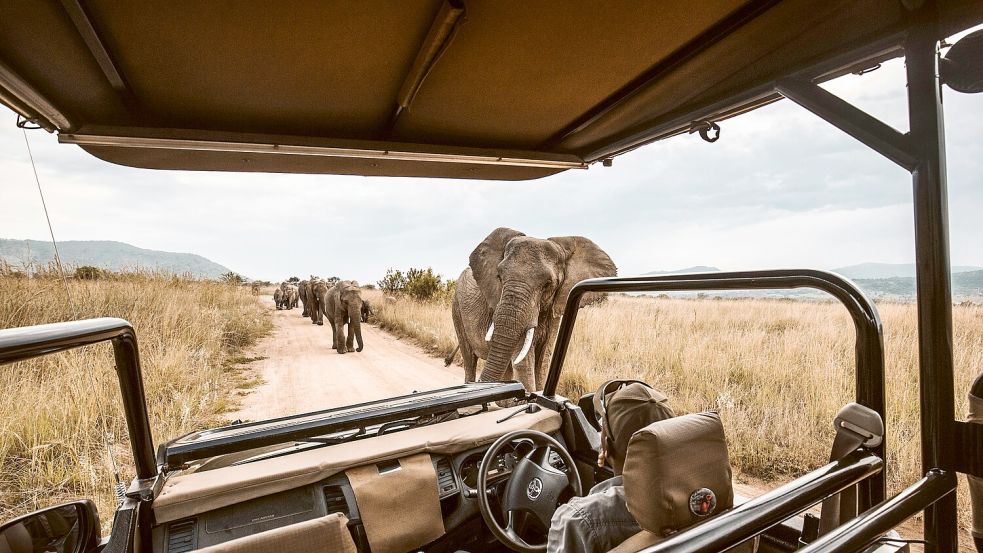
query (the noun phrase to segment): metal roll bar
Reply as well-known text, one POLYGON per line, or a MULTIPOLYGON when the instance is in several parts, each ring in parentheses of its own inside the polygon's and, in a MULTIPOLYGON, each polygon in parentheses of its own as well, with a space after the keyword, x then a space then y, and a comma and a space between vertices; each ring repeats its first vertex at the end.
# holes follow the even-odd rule
POLYGON ((93 319, 40 325, 0 330, 0 365, 12 363, 106 341, 112 341, 117 374, 122 394, 123 406, 138 479, 149 479, 157 476, 152 437, 146 405, 136 334, 131 324, 125 320, 117 318, 99 318, 93 319))
MULTIPOLYGON (((575 285, 568 296, 544 390, 545 396, 554 396, 579 310, 578 306, 583 295, 590 292, 661 292, 723 290, 775 290, 801 288, 813 288, 827 292, 843 304, 853 320, 856 334, 856 374, 855 381, 857 402, 874 410, 885 420, 885 386, 884 353, 881 321, 875 306, 857 286, 839 275, 824 271, 801 269, 686 274, 682 275, 617 277, 585 280, 575 285)), ((886 481, 883 474, 876 474, 865 485, 870 485, 869 493, 860 493, 860 509, 866 509, 886 498, 886 481)), ((885 460, 885 442, 872 451, 885 460)))
POLYGON ((956 474, 936 469, 930 472, 923 478, 897 495, 824 535, 805 548, 799 550, 799 553, 815 553, 821 551, 825 553, 862 551, 868 546, 883 538, 884 534, 919 512, 924 510, 956 490, 956 474))

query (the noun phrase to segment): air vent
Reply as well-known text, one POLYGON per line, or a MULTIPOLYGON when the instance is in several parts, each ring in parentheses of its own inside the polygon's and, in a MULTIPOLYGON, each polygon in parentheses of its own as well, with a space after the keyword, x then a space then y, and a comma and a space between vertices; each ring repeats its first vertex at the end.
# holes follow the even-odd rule
POLYGON ((438 484, 439 496, 441 499, 449 496, 457 492, 457 485, 449 459, 445 458, 439 458, 436 463, 436 468, 438 479, 438 484))
POLYGON ((167 553, 183 553, 195 550, 197 545, 196 534, 196 521, 193 519, 170 524, 167 528, 167 553))
POLYGON ((325 486, 324 493, 327 514, 337 513, 341 513, 350 518, 350 514, 348 504, 341 486, 325 486))

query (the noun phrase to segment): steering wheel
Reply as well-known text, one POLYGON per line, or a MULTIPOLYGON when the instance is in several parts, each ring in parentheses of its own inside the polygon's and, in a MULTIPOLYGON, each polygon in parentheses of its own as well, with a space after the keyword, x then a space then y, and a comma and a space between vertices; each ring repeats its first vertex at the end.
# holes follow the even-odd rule
POLYGON ((517 534, 514 526, 517 513, 525 512, 530 514, 548 529, 553 515, 558 506, 560 494, 569 486, 577 496, 582 495, 582 484, 573 459, 564 446, 547 434, 533 430, 517 430, 504 435, 492 444, 480 462, 477 480, 478 503, 483 520, 496 538, 512 550, 522 553, 538 553, 546 550, 546 544, 530 544, 517 534), (504 528, 493 515, 488 498, 489 471, 497 458, 500 450, 508 444, 519 439, 526 439, 533 443, 533 449, 519 458, 509 477, 502 499, 502 511, 507 522, 504 528), (559 454, 567 469, 563 472, 549 463, 551 449, 559 454))

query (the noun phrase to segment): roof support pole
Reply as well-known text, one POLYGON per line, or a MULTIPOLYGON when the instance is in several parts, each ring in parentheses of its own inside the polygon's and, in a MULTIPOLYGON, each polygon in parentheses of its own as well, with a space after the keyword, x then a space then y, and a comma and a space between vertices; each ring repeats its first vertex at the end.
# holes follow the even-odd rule
MULTIPOLYGON (((954 440, 954 412, 953 353, 946 170, 942 103, 938 69, 937 8, 935 2, 927 1, 914 16, 919 20, 911 28, 905 44, 910 134, 918 155, 918 164, 912 171, 913 181, 918 327, 922 465, 925 472, 938 468, 949 469, 956 451, 954 440)), ((925 539, 929 542, 925 551, 941 553, 955 553, 957 549, 956 494, 949 494, 925 510, 925 539)))
POLYGON ((784 96, 809 111, 815 114, 907 170, 912 171, 916 166, 918 159, 909 136, 900 132, 817 85, 809 81, 797 79, 786 79, 776 83, 776 90, 784 96))
POLYGON ((62 5, 109 83, 122 97, 128 103, 134 101, 126 81, 105 44, 96 29, 89 15, 79 0, 62 0, 62 5))

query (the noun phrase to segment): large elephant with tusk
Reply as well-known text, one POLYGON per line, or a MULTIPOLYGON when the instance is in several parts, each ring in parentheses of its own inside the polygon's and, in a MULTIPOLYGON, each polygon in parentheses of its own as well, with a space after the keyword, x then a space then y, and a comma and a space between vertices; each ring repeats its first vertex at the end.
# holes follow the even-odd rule
MULTIPOLYGON (((458 280, 452 304, 452 315, 465 369, 465 382, 475 381, 478 358, 485 359, 485 366, 480 376, 480 381, 495 381, 516 378, 530 391, 542 390, 566 300, 572 287, 583 279, 617 275, 617 269, 610 257, 592 241, 582 236, 570 236, 539 239, 505 227, 494 230, 470 254, 469 264, 458 280)), ((580 303, 581 307, 598 298, 585 296, 580 303)))

